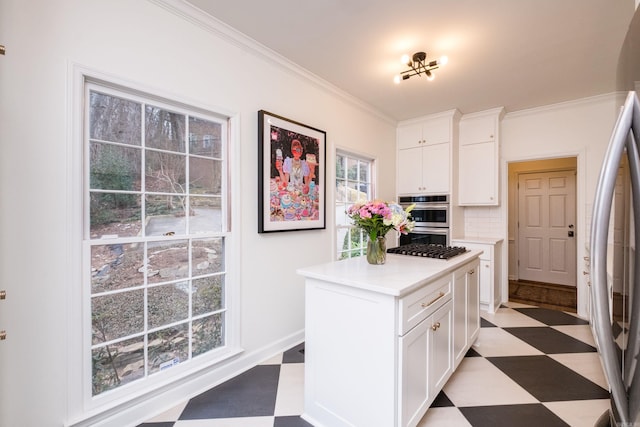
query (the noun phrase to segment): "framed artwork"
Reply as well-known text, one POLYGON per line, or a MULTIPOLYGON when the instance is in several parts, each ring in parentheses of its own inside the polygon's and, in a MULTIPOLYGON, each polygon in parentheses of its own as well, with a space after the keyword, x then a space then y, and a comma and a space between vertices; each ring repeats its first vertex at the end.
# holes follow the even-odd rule
POLYGON ((258 226, 258 233, 303 230, 322 229, 326 227, 325 215, 326 211, 325 201, 326 141, 326 132, 314 128, 262 110, 258 114, 258 203, 259 207, 258 226))

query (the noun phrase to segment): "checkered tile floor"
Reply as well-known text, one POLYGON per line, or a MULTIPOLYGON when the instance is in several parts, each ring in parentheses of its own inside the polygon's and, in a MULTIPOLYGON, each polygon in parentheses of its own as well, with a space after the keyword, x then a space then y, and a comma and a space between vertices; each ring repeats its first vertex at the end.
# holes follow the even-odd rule
MULTIPOLYGON (((477 340, 418 426, 433 426, 521 427, 590 426, 609 408, 608 389, 588 323, 571 314, 519 304, 510 303, 508 307, 502 307, 494 314, 482 313, 482 327, 477 340)), ((305 427, 311 426, 299 417, 303 410, 304 345, 301 344, 194 398, 140 425, 144 427, 305 427)))

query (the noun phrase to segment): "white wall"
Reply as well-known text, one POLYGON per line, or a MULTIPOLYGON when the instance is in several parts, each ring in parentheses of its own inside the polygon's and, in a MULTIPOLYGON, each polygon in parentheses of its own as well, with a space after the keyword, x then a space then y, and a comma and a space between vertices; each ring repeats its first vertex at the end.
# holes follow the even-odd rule
MULTIPOLYGON (((584 267, 583 257, 587 255, 587 248, 590 236, 591 214, 593 200, 602 162, 619 109, 624 101, 624 94, 611 94, 524 111, 506 114, 502 122, 501 133, 501 184, 502 200, 506 201, 508 196, 508 171, 507 162, 577 156, 577 224, 576 228, 577 246, 578 314, 584 317, 588 316, 588 289, 586 285, 587 277, 582 274, 584 267)), ((502 203, 500 216, 503 220, 504 234, 500 235, 507 240, 507 203, 502 203)), ((506 294, 508 262, 504 253, 503 266, 503 300, 506 294)))
MULTIPOLYGON (((330 203, 327 210, 327 230, 257 234, 257 110, 263 109, 327 131, 327 178, 332 179, 335 145, 367 154, 378 160, 378 196, 393 199, 395 186, 395 123, 368 109, 320 81, 279 60, 275 54, 259 54, 226 29, 217 34, 205 23, 190 22, 153 2, 122 0, 63 0, 47 1, 1 0, 0 5, 0 43, 6 46, 6 56, 0 58, 0 289, 7 289, 7 300, 0 303, 0 329, 7 329, 7 340, 0 343, 0 426, 58 426, 81 415, 79 403, 68 399, 67 387, 75 387, 78 365, 69 366, 67 361, 77 359, 78 338, 73 327, 80 319, 67 319, 67 313, 77 313, 80 247, 78 242, 80 185, 72 179, 79 173, 72 117, 73 71, 79 66, 121 79, 182 101, 221 110, 237 118, 238 157, 233 163, 238 179, 232 185, 237 208, 233 218, 234 233, 240 237, 241 256, 236 265, 241 273, 240 282, 241 338, 247 364, 302 338, 304 323, 303 279, 295 273, 296 268, 333 259, 333 216, 330 203)), ((327 200, 332 200, 333 184, 327 183, 327 200)), ((153 410, 162 410, 162 398, 153 410)))
MULTIPOLYGON (((499 207, 467 207, 464 212, 465 222, 465 236, 504 238, 504 248, 512 247, 508 230, 508 208, 509 204, 508 163, 514 162, 577 156, 577 261, 578 315, 588 318, 588 298, 587 277, 582 273, 585 269, 584 256, 588 255, 586 248, 589 242, 592 204, 601 165, 620 106, 624 103, 626 93, 612 93, 533 109, 506 113, 501 123, 500 145, 501 181, 501 203, 499 207)), ((502 270, 502 301, 508 301, 508 271, 510 250, 503 250, 502 270)))

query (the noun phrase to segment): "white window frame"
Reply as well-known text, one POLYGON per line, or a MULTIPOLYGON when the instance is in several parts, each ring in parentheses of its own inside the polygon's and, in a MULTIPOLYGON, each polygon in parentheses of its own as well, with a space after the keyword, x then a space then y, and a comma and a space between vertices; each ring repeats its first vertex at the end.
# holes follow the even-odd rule
POLYGON ((68 402, 69 425, 93 425, 91 419, 97 420, 109 414, 115 414, 134 403, 142 403, 158 392, 165 392, 185 386, 186 381, 192 381, 206 369, 213 367, 224 368, 224 363, 242 352, 240 333, 240 266, 239 235, 233 231, 232 217, 234 212, 239 212, 239 198, 231 197, 232 183, 239 183, 239 135, 236 129, 239 125, 239 115, 209 105, 176 99, 175 94, 166 94, 155 88, 149 88, 137 83, 121 79, 79 66, 74 66, 71 73, 69 116, 71 125, 69 144, 69 162, 72 166, 67 182, 73 199, 68 201, 74 214, 68 221, 71 246, 69 252, 71 270, 70 277, 68 323, 68 402), (229 200, 224 215, 228 220, 228 228, 225 233, 226 289, 225 345, 166 371, 92 397, 91 326, 91 314, 89 277, 90 247, 84 241, 84 225, 88 218, 88 210, 83 199, 88 192, 88 171, 84 171, 85 135, 85 112, 84 97, 86 84, 95 84, 143 97, 150 103, 162 106, 163 99, 194 112, 225 119, 227 123, 227 143, 224 149, 226 185, 222 190, 229 200))
MULTIPOLYGON (((340 260, 342 255, 347 252, 339 249, 338 248, 344 238, 344 231, 360 233, 362 241, 366 243, 368 236, 362 230, 358 229, 350 223, 347 218, 347 224, 339 223, 338 218, 343 214, 337 211, 343 209, 337 205, 344 202, 337 199, 338 195, 337 186, 338 178, 336 169, 334 174, 335 178, 335 183, 334 208, 336 217, 335 224, 335 230, 334 234, 336 241, 334 248, 335 254, 334 259, 340 260)), ((376 163, 375 158, 362 154, 356 153, 347 149, 336 148, 336 164, 338 156, 343 156, 347 158, 364 162, 369 163, 369 194, 368 199, 376 199, 376 187, 375 183, 376 171, 376 163)), ((366 247, 363 243, 358 256, 364 255, 366 247)), ((351 204, 342 205, 347 207, 351 204)))

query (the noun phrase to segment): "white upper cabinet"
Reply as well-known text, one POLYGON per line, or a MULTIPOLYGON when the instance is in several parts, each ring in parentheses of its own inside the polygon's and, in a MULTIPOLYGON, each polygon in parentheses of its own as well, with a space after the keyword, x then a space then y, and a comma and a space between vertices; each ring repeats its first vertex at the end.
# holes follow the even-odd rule
POLYGON ((397 194, 451 194, 451 181, 452 143, 455 135, 454 128, 457 124, 459 112, 454 110, 448 112, 413 120, 400 124, 397 131, 398 162, 397 167, 397 194))
POLYGON ((398 141, 398 149, 412 148, 441 143, 449 143, 451 140, 451 125, 452 119, 450 115, 443 115, 445 116, 430 117, 415 123, 402 125, 398 127, 398 131, 397 135, 398 141))
POLYGON ((504 109, 501 107, 481 112, 465 115, 461 118, 460 123, 458 169, 458 204, 462 206, 499 206, 499 135, 500 121, 504 114, 504 109))

